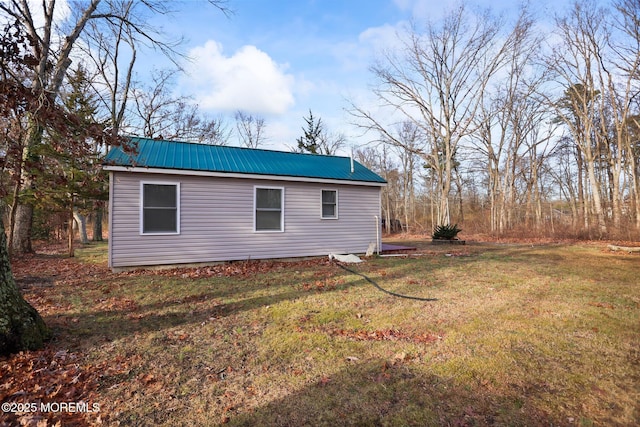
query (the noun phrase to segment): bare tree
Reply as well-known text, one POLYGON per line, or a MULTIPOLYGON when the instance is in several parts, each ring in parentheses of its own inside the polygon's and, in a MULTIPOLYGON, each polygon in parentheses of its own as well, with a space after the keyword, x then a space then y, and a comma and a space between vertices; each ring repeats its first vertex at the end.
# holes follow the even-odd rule
MULTIPOLYGON (((92 63, 95 73, 92 83, 102 105, 102 110, 107 112, 112 130, 114 135, 119 135, 126 116, 129 98, 131 94, 131 88, 134 83, 134 68, 136 63, 138 52, 137 46, 139 42, 133 29, 126 24, 126 20, 109 21, 103 22, 91 20, 82 36, 83 43, 78 44, 88 62, 92 63)), ((140 7, 139 2, 125 1, 118 3, 122 16, 128 20, 133 14, 137 13, 136 7, 140 7)))
MULTIPOLYGON (((55 32, 54 21, 55 1, 42 2, 44 23, 41 29, 35 25, 36 20, 32 12, 30 4, 26 1, 6 3, 0 3, 0 11, 7 17, 20 23, 32 41, 32 52, 33 60, 30 79, 33 92, 42 98, 43 102, 53 102, 59 91, 66 72, 71 63, 70 55, 74 45, 87 23, 97 10, 100 0, 93 0, 82 10, 77 10, 74 15, 75 19, 63 40, 59 45, 55 32)), ((25 190, 30 190, 33 185, 33 175, 23 167, 22 187, 16 200, 16 212, 12 243, 12 250, 17 253, 31 252, 31 228, 33 216, 33 203, 21 203, 21 193, 25 190)), ((45 124, 38 121, 35 115, 31 114, 28 120, 29 124, 23 156, 26 164, 37 163, 37 157, 34 151, 41 142, 45 124)))
MULTIPOLYGON (((403 121, 408 120, 414 122, 424 134, 423 145, 414 149, 432 170, 436 178, 438 190, 437 223, 442 224, 450 223, 449 197, 451 189, 459 143, 477 130, 473 120, 480 107, 483 93, 504 62, 506 52, 510 49, 518 29, 504 37, 500 33, 500 24, 488 14, 474 17, 463 4, 449 13, 439 24, 429 23, 423 33, 413 26, 403 43, 403 51, 398 55, 389 52, 371 69, 380 83, 374 92, 380 104, 393 112, 401 114, 403 121)), ((365 109, 354 106, 352 113, 364 128, 378 132, 394 144, 402 146, 402 142, 397 140, 390 130, 392 126, 365 109)))
POLYGON ((591 197, 593 201, 592 207, 595 211, 599 234, 603 235, 608 231, 601 187, 596 171, 600 153, 605 141, 599 127, 598 117, 601 110, 603 94, 603 65, 605 41, 609 36, 609 29, 603 17, 607 15, 605 11, 588 2, 575 2, 568 17, 557 19, 557 26, 561 42, 555 49, 548 62, 551 69, 555 71, 560 80, 567 88, 561 102, 555 103, 557 114, 568 128, 585 164, 591 197))
POLYGON ((615 132, 621 159, 626 163, 634 204, 636 230, 640 230, 640 175, 638 171, 640 165, 637 135, 629 128, 638 128, 639 107, 638 98, 640 91, 640 18, 640 0, 620 0, 614 4, 615 12, 613 26, 621 37, 612 39, 613 69, 617 70, 617 75, 621 77, 613 76, 609 69, 605 69, 607 86, 612 97, 611 102, 615 119, 615 132))
POLYGON ((235 114, 236 127, 239 140, 242 146, 249 148, 258 148, 264 142, 265 138, 264 134, 266 126, 265 119, 261 117, 257 117, 243 111, 237 111, 235 114))
MULTIPOLYGON (((160 32, 150 24, 147 18, 152 15, 172 12, 168 2, 154 1, 137 2, 120 0, 95 0, 71 3, 71 14, 64 26, 58 20, 55 0, 44 0, 37 6, 25 0, 16 0, 8 2, 0 2, 0 15, 7 20, 18 22, 32 41, 32 55, 33 59, 30 63, 30 79, 32 91, 44 102, 56 102, 61 86, 71 62, 72 54, 77 47, 77 42, 90 21, 99 21, 107 25, 116 22, 122 23, 138 41, 146 44, 171 57, 177 53, 178 42, 164 40, 160 32), (129 3, 134 3, 141 8, 134 14, 123 13, 129 9, 120 7, 129 3)), ((28 200, 22 201, 21 193, 30 191, 33 184, 32 174, 28 170, 24 170, 21 191, 17 200, 18 205, 14 230, 13 249, 16 253, 31 252, 31 231, 34 207, 28 200)), ((47 124, 37 120, 37 116, 31 114, 29 118, 29 130, 25 139, 25 151, 23 157, 27 163, 38 163, 35 148, 40 145, 47 124)), ((220 2, 212 0, 209 2, 220 7, 220 2)))
MULTIPOLYGON (((548 133, 541 134, 543 128, 547 128, 550 118, 547 107, 536 93, 542 89, 547 77, 544 68, 536 66, 540 52, 541 36, 535 34, 533 21, 525 8, 521 13, 519 23, 512 34, 514 44, 505 53, 506 61, 503 78, 498 80, 494 86, 483 94, 484 99, 475 118, 476 131, 471 138, 471 148, 480 153, 486 174, 487 192, 490 207, 490 231, 500 233, 512 228, 521 220, 515 216, 519 205, 518 201, 523 197, 527 200, 525 216, 525 222, 534 215, 530 211, 535 203, 539 203, 538 176, 541 158, 537 158, 538 146, 548 140, 548 133), (530 193, 526 196, 518 194, 517 182, 523 178, 528 182, 524 189, 530 193)), ((536 223, 540 224, 540 216, 536 216, 536 223)))
MULTIPOLYGON (((134 69, 137 58, 137 46, 139 42, 134 31, 124 19, 115 21, 105 20, 90 20, 86 29, 81 35, 83 42, 78 44, 79 48, 84 54, 83 56, 95 74, 91 77, 91 83, 101 106, 101 110, 107 117, 114 138, 121 134, 121 130, 125 125, 125 120, 131 92, 131 88, 134 83, 134 69)), ((103 241, 103 228, 104 202, 97 199, 94 203, 93 222, 93 241, 103 241)), ((138 13, 137 9, 142 7, 139 2, 123 1, 118 4, 121 16, 127 19, 134 19, 130 16, 138 13)), ((106 153, 108 147, 96 147, 96 151, 102 151, 106 153)))
POLYGON ((192 103, 189 97, 183 96, 177 98, 172 95, 171 90, 178 70, 160 70, 152 73, 152 81, 144 87, 133 90, 133 99, 135 108, 131 118, 132 122, 130 126, 137 134, 151 138, 159 138, 183 140, 209 144, 226 145, 228 141, 229 135, 223 120, 208 117, 200 112, 197 105, 192 103))
POLYGON ((135 134, 151 138, 158 137, 169 137, 173 124, 171 120, 176 105, 185 99, 177 99, 171 96, 170 91, 174 83, 178 70, 153 70, 151 73, 151 82, 144 86, 133 90, 134 112, 136 118, 131 125, 135 134))
POLYGON ((190 102, 190 97, 175 104, 174 113, 171 119, 173 122, 173 132, 168 134, 168 138, 214 145, 227 145, 232 132, 229 128, 223 116, 212 117, 200 111, 198 105, 190 102))
POLYGON ((400 145, 391 142, 389 143, 395 150, 399 159, 402 173, 399 177, 400 188, 398 192, 402 208, 402 213, 398 213, 404 221, 405 226, 407 230, 415 224, 415 179, 414 175, 418 161, 416 153, 418 147, 422 142, 423 136, 421 131, 412 121, 406 121, 397 125, 394 134, 394 141, 400 141, 400 145))
POLYGON ((390 147, 385 144, 380 147, 375 147, 368 146, 356 149, 354 153, 354 158, 359 162, 368 168, 374 171, 387 181, 387 185, 382 189, 381 198, 381 202, 382 216, 381 220, 383 228, 386 232, 394 232, 401 231, 400 220, 402 213, 403 171, 399 169, 393 158, 393 154, 390 147))

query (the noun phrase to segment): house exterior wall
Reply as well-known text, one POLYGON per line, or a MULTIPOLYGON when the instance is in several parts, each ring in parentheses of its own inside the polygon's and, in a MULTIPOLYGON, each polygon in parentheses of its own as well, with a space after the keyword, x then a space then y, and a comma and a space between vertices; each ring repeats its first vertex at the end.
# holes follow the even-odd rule
POLYGON ((380 233, 380 224, 375 217, 380 217, 380 186, 298 182, 291 181, 152 174, 119 171, 110 173, 110 204, 109 263, 112 268, 255 259, 282 258, 323 255, 331 253, 364 253, 371 242, 375 243, 380 233), (180 233, 171 235, 142 235, 140 229, 141 182, 180 183, 180 233), (254 232, 254 188, 263 186, 284 188, 284 232, 254 232), (321 195, 323 190, 338 190, 338 219, 321 219, 321 195))

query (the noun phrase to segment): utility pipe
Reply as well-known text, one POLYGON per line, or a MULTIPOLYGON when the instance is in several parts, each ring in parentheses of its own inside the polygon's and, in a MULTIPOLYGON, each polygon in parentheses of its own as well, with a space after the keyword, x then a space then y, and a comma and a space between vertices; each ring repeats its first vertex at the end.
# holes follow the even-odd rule
POLYGON ((380 255, 381 244, 380 239, 380 225, 379 218, 376 214, 376 216, 374 216, 376 223, 376 239, 377 255, 380 255))

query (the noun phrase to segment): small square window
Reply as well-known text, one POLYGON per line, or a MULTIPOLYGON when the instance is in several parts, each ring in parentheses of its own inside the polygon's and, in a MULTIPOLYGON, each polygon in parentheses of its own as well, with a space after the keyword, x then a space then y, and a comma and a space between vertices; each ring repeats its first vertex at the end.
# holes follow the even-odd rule
POLYGON ((141 234, 179 234, 179 183, 141 183, 141 234))

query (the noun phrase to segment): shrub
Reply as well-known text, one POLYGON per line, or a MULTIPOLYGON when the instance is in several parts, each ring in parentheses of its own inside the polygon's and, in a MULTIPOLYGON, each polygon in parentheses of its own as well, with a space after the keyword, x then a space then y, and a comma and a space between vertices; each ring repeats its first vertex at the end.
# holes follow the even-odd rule
POLYGON ((462 231, 462 230, 457 227, 457 224, 452 225, 449 224, 445 225, 439 225, 435 227, 432 237, 433 239, 442 240, 453 240, 457 238, 457 234, 462 231))

